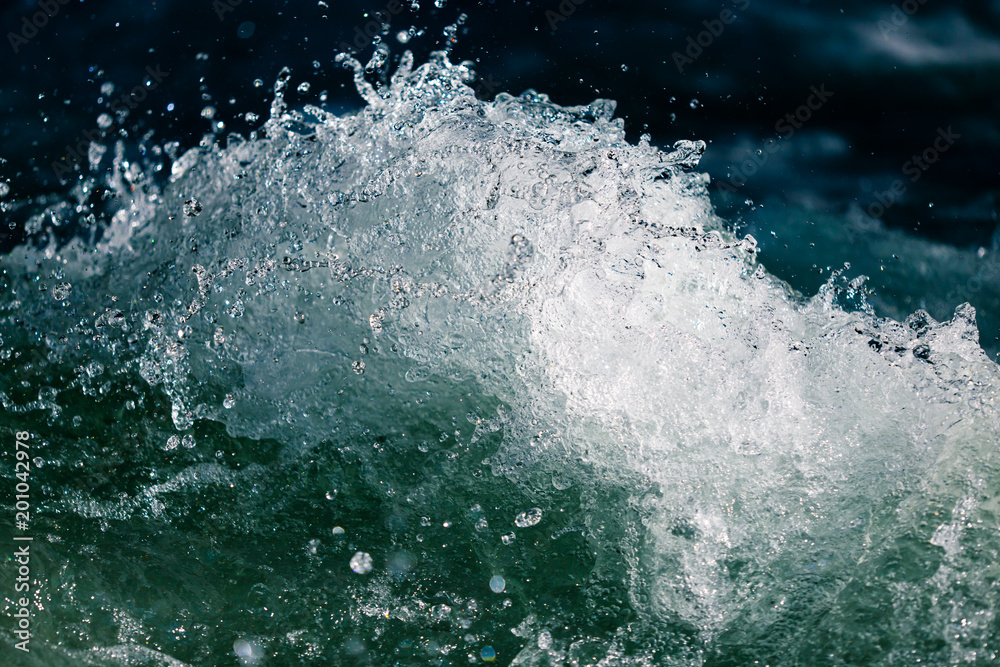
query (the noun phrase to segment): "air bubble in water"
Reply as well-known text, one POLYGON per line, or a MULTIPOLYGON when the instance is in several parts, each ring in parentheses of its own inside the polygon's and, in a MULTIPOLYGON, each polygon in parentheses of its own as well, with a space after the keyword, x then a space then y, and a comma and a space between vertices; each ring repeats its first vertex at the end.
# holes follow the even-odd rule
POLYGON ((164 449, 168 451, 175 449, 180 445, 180 438, 176 435, 171 435, 167 440, 164 445, 164 449))
POLYGON ((0 182, 0 197, 6 196, 10 191, 10 185, 4 182, 0 182))
POLYGON ((108 113, 103 113, 98 116, 97 121, 97 126, 103 130, 107 130, 111 127, 113 123, 113 119, 108 113))
POLYGON ((356 361, 352 363, 352 368, 354 372, 360 375, 364 374, 365 370, 365 363, 362 361, 356 361))
POLYGON ((231 409, 235 404, 235 400, 233 394, 226 394, 223 401, 223 407, 226 409, 231 409))
POLYGON ((72 285, 69 283, 60 283, 55 286, 52 291, 52 295, 55 300, 61 301, 67 299, 72 289, 72 285))
POLYGON ((303 82, 298 85, 297 90, 300 93, 307 93, 312 85, 308 82, 303 82))
POLYGON ((542 509, 535 507, 519 513, 515 519, 515 525, 520 528, 530 527, 538 524, 542 518, 542 509))
POLYGON ((335 526, 332 530, 332 535, 336 537, 341 537, 345 535, 345 531, 342 527, 338 526, 335 526))
POLYGON ((700 107, 701 105, 700 101, 695 98, 690 101, 689 105, 691 109, 696 109, 700 107))
POLYGON ((190 434, 182 436, 181 443, 183 447, 190 449, 195 447, 196 443, 194 436, 190 434))
POLYGON ((367 553, 359 551, 358 550, 350 560, 350 566, 353 572, 360 574, 368 574, 372 569, 372 557, 367 553))
POLYGON ((515 541, 516 537, 515 532, 511 532, 506 534, 501 537, 501 540, 504 545, 508 545, 515 541))
POLYGON ((504 592, 506 584, 505 580, 502 576, 498 575, 494 575, 490 580, 489 585, 491 591, 498 594, 504 592))
POLYGON ((253 645, 249 642, 243 639, 238 639, 233 643, 233 648, 235 655, 245 662, 249 661, 254 658, 254 652, 253 645))

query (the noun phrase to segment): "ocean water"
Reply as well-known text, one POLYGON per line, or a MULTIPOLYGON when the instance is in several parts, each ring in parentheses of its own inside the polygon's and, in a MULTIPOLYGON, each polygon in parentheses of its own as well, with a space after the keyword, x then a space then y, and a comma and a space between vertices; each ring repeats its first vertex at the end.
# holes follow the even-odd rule
MULTIPOLYGON (((690 140, 663 147, 628 141, 611 99, 567 108, 536 92, 477 100, 470 63, 453 64, 443 51, 417 67, 407 55, 389 84, 373 87, 352 59, 362 110, 343 114, 285 104, 289 72, 276 82, 270 119, 255 133, 181 152, 168 145, 130 161, 121 145, 94 157, 115 167, 32 213, 28 241, 2 260, 0 402, 5 410, 5 461, 15 459, 14 431, 31 434, 32 653, 4 653, 17 665, 668 665, 673 666, 994 664, 1000 647, 999 368, 980 345, 975 309, 950 300, 917 258, 955 254, 946 265, 957 278, 990 291, 997 249, 966 253, 923 241, 888 271, 910 291, 871 289, 875 265, 819 272, 813 290, 795 289, 777 274, 795 270, 794 246, 774 273, 760 259, 767 242, 717 214, 698 163, 705 144, 690 140), (46 237, 44 225, 56 215, 81 220, 71 237, 46 237)), ((17 641, 9 623, 0 628, 6 649, 17 641)), ((1 571, 12 582, 17 562, 8 558, 1 571)), ((16 535, 12 510, 0 524, 16 535)), ((5 588, 6 614, 19 604, 5 588)))

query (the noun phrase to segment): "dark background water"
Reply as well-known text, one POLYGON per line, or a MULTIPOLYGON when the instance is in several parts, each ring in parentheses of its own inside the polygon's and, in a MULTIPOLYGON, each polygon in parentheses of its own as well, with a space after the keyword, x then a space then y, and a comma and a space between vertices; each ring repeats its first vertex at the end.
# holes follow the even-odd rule
MULTIPOLYGON (((360 103, 346 72, 333 61, 337 52, 360 43, 360 59, 368 60, 378 11, 391 25, 384 38, 396 59, 404 49, 394 35, 412 26, 425 31, 408 42, 419 62, 443 43, 442 30, 465 12, 452 59, 473 59, 481 77, 476 89, 482 97, 534 88, 565 104, 586 103, 596 97, 615 98, 632 140, 647 131, 660 146, 693 137, 708 142, 701 167, 713 177, 713 198, 720 212, 775 252, 768 266, 807 293, 825 279, 822 268, 833 260, 870 255, 870 248, 816 248, 812 225, 862 214, 859 231, 895 229, 963 249, 990 251, 997 243, 1000 135, 1000 0, 880 2, 849 0, 832 4, 802 0, 704 0, 665 3, 594 0, 489 1, 423 0, 415 11, 410 0, 270 2, 250 0, 159 0, 152 2, 53 1, 42 28, 24 27, 41 10, 35 1, 7 2, 0 17, 5 35, 0 55, 1 179, 11 184, 7 201, 64 190, 72 176, 53 167, 91 136, 108 143, 123 136, 134 150, 150 130, 150 144, 176 140, 185 149, 206 134, 247 133, 263 121, 247 122, 246 111, 266 118, 273 82, 284 65, 292 69, 292 87, 308 80, 310 91, 290 94, 292 103, 316 103, 320 92, 327 91, 325 106, 333 110, 357 107, 360 103), (147 66, 161 77, 124 120, 103 131, 96 118, 149 77, 147 66), (770 234, 777 219, 785 220, 778 241, 770 234), (217 111, 212 121, 200 115, 209 105, 217 111), (117 88, 110 96, 100 90, 109 81, 117 88), (809 223, 789 226, 789 218, 809 223)), ((20 227, 31 208, 8 210, 0 241, 5 249, 22 238, 20 227)), ((983 300, 985 291, 957 287, 952 297, 983 300)), ((866 234, 847 234, 847 245, 865 245, 866 234)))

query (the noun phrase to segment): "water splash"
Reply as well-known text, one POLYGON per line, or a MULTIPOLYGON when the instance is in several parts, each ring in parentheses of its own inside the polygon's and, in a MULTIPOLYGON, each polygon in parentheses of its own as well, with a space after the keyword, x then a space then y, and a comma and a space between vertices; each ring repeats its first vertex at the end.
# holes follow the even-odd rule
MULTIPOLYGON (((221 440, 233 451, 179 470, 159 457, 146 462, 165 482, 136 481, 125 498, 98 497, 84 488, 64 496, 62 510, 78 516, 123 521, 152 516, 184 531, 184 516, 169 510, 228 486, 245 490, 248 512, 218 520, 244 531, 272 512, 267 471, 327 466, 348 480, 330 501, 328 476, 314 482, 322 501, 376 514, 385 555, 418 552, 419 565, 379 570, 378 550, 339 526, 329 572, 365 572, 334 594, 294 567, 282 572, 311 604, 338 608, 352 621, 344 630, 329 622, 277 628, 264 623, 252 632, 283 655, 301 655, 292 633, 302 631, 318 655, 365 654, 375 644, 416 651, 413 638, 438 627, 419 655, 477 654, 487 642, 518 664, 734 664, 756 659, 796 665, 839 654, 842 663, 891 664, 915 655, 940 664, 978 659, 991 646, 997 601, 992 571, 1000 546, 995 520, 998 375, 977 344, 974 311, 965 304, 945 323, 918 312, 903 322, 876 318, 860 282, 838 274, 812 299, 795 294, 758 264, 754 238, 734 239, 709 206, 705 176, 694 171, 704 143, 684 141, 667 151, 628 142, 611 100, 563 108, 536 91, 480 102, 467 84, 475 73, 440 52, 416 70, 408 53, 386 87, 373 87, 359 61, 342 56, 367 107, 339 117, 312 106, 292 110, 284 99, 291 72, 281 70, 269 121, 251 138, 204 144, 173 159, 162 182, 129 165, 120 150, 112 174, 81 183, 72 195, 83 210, 98 192, 113 192, 115 209, 99 233, 66 239, 44 234, 40 218, 63 214, 59 203, 38 212, 33 239, 6 259, 3 335, 9 349, 34 350, 63 370, 64 390, 135 393, 136 411, 164 399, 174 435, 156 434, 155 456, 199 456, 203 441, 221 440), (522 571, 526 600, 481 605, 473 597, 501 561, 509 583, 522 571), (430 551, 429 541, 463 545, 483 574, 467 585, 426 572, 452 568, 448 551, 430 551), (229 464, 240 442, 257 443, 252 465, 229 464), (99 359, 114 382, 71 369, 99 359), (545 613, 545 586, 557 587, 566 605, 545 613), (560 567, 542 569, 547 548, 567 549, 560 567), (520 533, 493 533, 525 506, 520 533), (552 539, 530 534, 544 514, 552 539), (211 424, 224 432, 196 438, 188 432, 211 424)), ((305 530, 295 552, 325 557, 318 526, 280 522, 289 536, 305 530)), ((41 409, 5 389, 8 411, 41 409)), ((220 624, 204 633, 216 644, 234 646, 220 624)), ((312 482, 291 476, 292 495, 309 495, 312 482)), ((155 432, 167 427, 136 415, 133 422, 155 432)))

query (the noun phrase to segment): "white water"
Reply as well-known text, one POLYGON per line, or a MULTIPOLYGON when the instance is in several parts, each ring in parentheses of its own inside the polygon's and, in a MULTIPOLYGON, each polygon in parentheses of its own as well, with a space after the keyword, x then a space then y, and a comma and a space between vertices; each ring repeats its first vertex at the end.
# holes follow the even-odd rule
MULTIPOLYGON (((894 637, 890 646, 871 650, 887 665, 921 656, 935 664, 983 661, 995 649, 998 563, 998 370, 978 346, 973 310, 964 305, 944 324, 918 313, 903 323, 878 319, 866 305, 863 281, 836 277, 812 299, 796 295, 756 263, 754 239, 733 239, 708 204, 705 177, 694 170, 702 145, 683 141, 669 151, 627 143, 609 100, 566 109, 535 93, 480 102, 463 82, 471 73, 441 56, 412 72, 405 63, 388 90, 377 92, 357 77, 367 108, 338 118, 316 108, 290 111, 281 98, 288 77, 279 80, 272 118, 257 137, 194 149, 173 163, 171 180, 162 190, 122 163, 110 184, 127 201, 99 243, 19 250, 7 267, 41 261, 45 283, 73 285, 65 300, 23 298, 41 330, 100 324, 95 340, 121 371, 131 367, 169 395, 178 432, 200 419, 219 420, 232 436, 279 439, 292 453, 395 417, 461 401, 470 387, 503 403, 501 414, 473 415, 477 439, 502 429, 503 439, 486 461, 489 471, 529 490, 579 488, 581 531, 596 557, 595 573, 625 585, 636 622, 620 628, 604 664, 701 664, 722 647, 765 646, 769 655, 807 656, 843 649, 835 664, 851 664, 850 646, 882 642, 866 634, 874 621, 894 637), (196 198, 204 210, 187 216, 185 203, 196 198), (630 649, 631 634, 647 637, 630 649)), ((517 630, 527 639, 516 664, 569 664, 589 630, 581 625, 554 644, 543 614, 517 630)), ((378 453, 363 454, 378 468, 378 453)))

